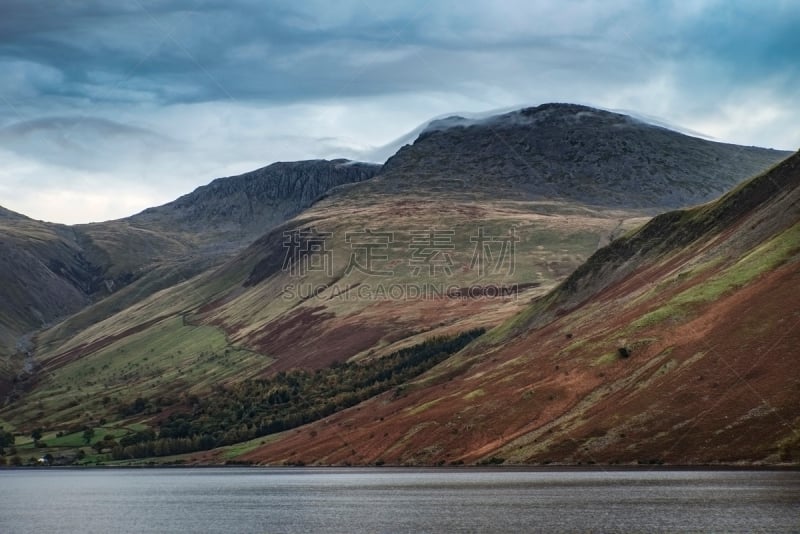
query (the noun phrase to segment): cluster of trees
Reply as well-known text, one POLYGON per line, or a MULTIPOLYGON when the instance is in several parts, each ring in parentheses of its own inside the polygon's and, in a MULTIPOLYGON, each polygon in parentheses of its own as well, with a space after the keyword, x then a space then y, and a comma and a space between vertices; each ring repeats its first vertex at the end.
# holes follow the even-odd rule
POLYGON ((4 447, 8 447, 14 445, 15 441, 15 437, 12 432, 7 431, 0 427, 0 448, 4 447))
POLYGON ((7 453, 11 456, 10 460, 12 465, 21 465, 21 459, 17 455, 17 451, 14 445, 15 441, 15 437, 13 433, 5 430, 0 426, 0 466, 4 466, 8 463, 5 457, 7 453), (6 447, 10 448, 6 451, 6 447))
POLYGON ((290 429, 325 417, 399 385, 417 376, 461 349, 484 333, 485 329, 475 329, 450 338, 436 337, 414 346, 400 350, 388 356, 359 363, 338 363, 326 369, 314 371, 296 370, 279 373, 270 379, 246 381, 226 388, 219 387, 206 399, 192 398, 191 409, 183 413, 174 413, 161 424, 158 434, 152 431, 139 432, 122 438, 112 451, 113 459, 123 459, 170 455, 211 449, 290 429))

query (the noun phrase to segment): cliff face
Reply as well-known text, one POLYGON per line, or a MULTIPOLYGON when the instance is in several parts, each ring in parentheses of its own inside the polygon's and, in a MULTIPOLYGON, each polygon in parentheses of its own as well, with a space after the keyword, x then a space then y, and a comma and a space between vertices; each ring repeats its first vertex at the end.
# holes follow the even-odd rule
POLYGON ((361 182, 372 178, 382 169, 380 165, 338 159, 330 161, 320 160, 275 163, 266 167, 234 177, 220 178, 163 206, 148 209, 130 218, 129 223, 148 227, 178 230, 232 238, 244 245, 248 244, 274 226, 280 224, 309 206, 331 189, 346 184, 361 182))
POLYGON ((661 210, 682 207, 708 201, 719 196, 742 181, 787 157, 789 152, 719 143, 693 137, 642 122, 624 115, 573 104, 545 104, 479 120, 454 117, 432 122, 412 145, 407 145, 386 162, 382 175, 386 187, 406 185, 411 181, 422 187, 475 189, 486 188, 513 198, 561 198, 593 205, 661 210))

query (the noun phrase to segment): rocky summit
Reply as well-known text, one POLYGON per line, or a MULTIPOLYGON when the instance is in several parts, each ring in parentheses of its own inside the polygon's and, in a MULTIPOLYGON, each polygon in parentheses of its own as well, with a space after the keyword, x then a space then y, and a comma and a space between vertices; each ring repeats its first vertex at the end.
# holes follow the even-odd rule
POLYGON ((785 158, 789 152, 719 143, 687 135, 616 113, 574 104, 546 104, 476 120, 454 117, 431 121, 413 144, 405 146, 386 162, 380 177, 397 188, 409 187, 457 189, 467 192, 485 189, 510 198, 560 198, 594 205, 659 210, 682 207, 712 200, 740 182, 785 158))

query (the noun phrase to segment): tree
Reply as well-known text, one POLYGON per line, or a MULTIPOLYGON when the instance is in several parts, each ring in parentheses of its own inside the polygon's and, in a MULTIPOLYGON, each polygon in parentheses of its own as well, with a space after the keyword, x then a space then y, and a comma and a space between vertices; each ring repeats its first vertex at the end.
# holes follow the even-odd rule
POLYGON ((90 443, 93 438, 95 434, 95 432, 93 428, 91 428, 87 427, 83 432, 83 439, 87 445, 90 443))
POLYGON ((4 447, 13 445, 15 443, 15 439, 14 435, 10 432, 0 429, 0 447, 4 447))
POLYGON ((36 428, 31 432, 31 436, 34 441, 38 441, 42 439, 43 429, 41 428, 36 428))

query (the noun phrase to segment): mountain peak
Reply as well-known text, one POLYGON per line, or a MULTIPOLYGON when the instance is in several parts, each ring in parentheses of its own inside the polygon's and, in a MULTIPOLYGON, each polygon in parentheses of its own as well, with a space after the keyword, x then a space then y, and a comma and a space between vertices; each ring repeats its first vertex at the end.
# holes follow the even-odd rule
POLYGON ((432 133, 453 128, 465 128, 473 126, 482 126, 493 128, 513 127, 522 126, 529 127, 541 123, 550 123, 569 120, 576 121, 588 118, 601 118, 606 121, 611 121, 621 123, 631 122, 635 120, 628 116, 583 105, 567 103, 547 103, 542 105, 523 108, 498 114, 484 115, 477 115, 469 118, 459 115, 454 115, 432 120, 421 130, 420 139, 432 133))
POLYGON ((741 181, 788 156, 789 152, 719 143, 684 134, 625 115, 578 104, 549 103, 495 115, 470 118, 457 115, 433 121, 426 127, 412 145, 406 145, 387 161, 382 172, 382 183, 440 190, 454 187, 474 191, 490 189, 493 195, 505 191, 509 198, 550 199, 560 198, 609 207, 627 206, 656 211, 706 202, 720 195, 741 181))

